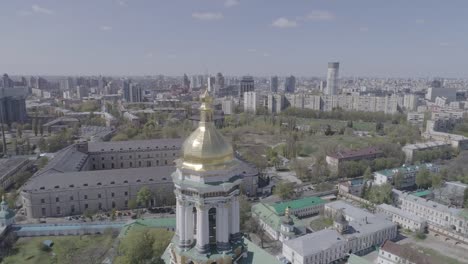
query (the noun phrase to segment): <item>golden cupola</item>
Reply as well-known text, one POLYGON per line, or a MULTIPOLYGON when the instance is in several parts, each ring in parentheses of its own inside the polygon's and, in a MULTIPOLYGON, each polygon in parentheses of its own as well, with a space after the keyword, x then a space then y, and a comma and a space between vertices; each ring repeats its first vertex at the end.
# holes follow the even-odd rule
POLYGON ((199 127, 186 139, 182 147, 183 153, 182 167, 188 169, 199 171, 203 171, 224 168, 234 161, 234 155, 232 145, 226 141, 222 135, 217 130, 213 121, 213 111, 212 107, 213 99, 206 90, 201 96, 200 117, 199 127))

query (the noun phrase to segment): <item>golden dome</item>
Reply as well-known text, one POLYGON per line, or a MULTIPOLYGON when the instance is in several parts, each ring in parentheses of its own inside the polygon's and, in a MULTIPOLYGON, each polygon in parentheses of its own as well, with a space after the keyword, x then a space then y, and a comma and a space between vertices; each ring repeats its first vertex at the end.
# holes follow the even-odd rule
POLYGON ((183 160, 182 167, 185 168, 199 171, 203 170, 218 169, 230 163, 234 159, 233 148, 216 129, 213 122, 213 111, 211 107, 213 99, 206 90, 201 97, 202 103, 200 109, 200 119, 199 126, 185 141, 182 148, 183 152, 183 160))

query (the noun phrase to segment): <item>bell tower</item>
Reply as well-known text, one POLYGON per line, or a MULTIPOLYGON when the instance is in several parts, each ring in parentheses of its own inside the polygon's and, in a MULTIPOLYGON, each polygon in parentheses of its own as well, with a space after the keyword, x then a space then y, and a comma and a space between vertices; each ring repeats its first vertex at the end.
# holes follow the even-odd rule
POLYGON ((232 263, 236 260, 243 257, 246 249, 243 244, 240 232, 239 203, 240 188, 244 164, 235 158, 232 146, 223 137, 216 129, 213 120, 212 98, 206 90, 201 97, 200 118, 199 126, 185 141, 182 148, 182 158, 177 161, 177 168, 172 176, 175 187, 176 203, 176 234, 171 250, 171 260, 172 264, 201 263, 211 263, 221 261, 225 263, 232 263))

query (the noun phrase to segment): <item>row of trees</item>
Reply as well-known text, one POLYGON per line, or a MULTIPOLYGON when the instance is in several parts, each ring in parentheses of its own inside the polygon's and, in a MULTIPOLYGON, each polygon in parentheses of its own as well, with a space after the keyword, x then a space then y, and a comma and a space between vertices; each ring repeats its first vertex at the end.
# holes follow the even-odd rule
POLYGON ((438 149, 421 151, 417 151, 414 155, 413 160, 415 162, 430 162, 434 160, 439 160, 439 159, 443 160, 447 160, 452 158, 457 153, 450 147, 443 147, 445 148, 438 149))
POLYGON ((292 116, 304 118, 324 119, 349 120, 354 121, 377 122, 385 122, 390 121, 394 123, 404 123, 406 120, 406 116, 403 114, 386 114, 382 112, 376 112, 354 111, 345 111, 341 109, 336 109, 330 112, 309 109, 289 108, 284 111, 281 114, 285 116, 292 116))

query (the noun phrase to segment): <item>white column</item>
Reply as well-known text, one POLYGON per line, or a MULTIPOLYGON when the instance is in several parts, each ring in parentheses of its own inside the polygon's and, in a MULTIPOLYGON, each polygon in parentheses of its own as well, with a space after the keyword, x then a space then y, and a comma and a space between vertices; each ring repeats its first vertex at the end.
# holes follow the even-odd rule
POLYGON ((208 249, 204 246, 209 244, 209 227, 208 214, 208 210, 202 206, 201 208, 197 208, 197 235, 196 233, 197 241, 196 246, 199 252, 204 252, 208 249))
POLYGON ((229 222, 229 209, 226 204, 222 206, 223 211, 223 215, 222 228, 222 242, 229 242, 229 226, 228 228, 229 222))
POLYGON ((224 217, 223 216, 223 204, 219 204, 219 205, 216 209, 216 241, 218 242, 222 242, 223 240, 223 233, 222 235, 224 217))
POLYGON ((181 229, 179 233, 179 237, 180 241, 181 242, 186 240, 186 228, 185 224, 186 220, 185 215, 186 208, 185 206, 185 202, 182 202, 180 211, 181 213, 181 220, 180 229, 181 229))
POLYGON ((191 206, 189 206, 185 208, 185 240, 190 243, 192 243, 194 235, 194 224, 193 211, 193 207, 191 206))
POLYGON ((239 225, 240 221, 239 220, 239 204, 238 197, 234 197, 233 199, 232 206, 232 228, 231 232, 232 234, 236 234, 239 233, 240 226, 239 225))
POLYGON ((181 227, 183 216, 181 213, 181 202, 178 198, 176 201, 176 234, 179 238, 180 241, 180 233, 182 229, 181 227))

